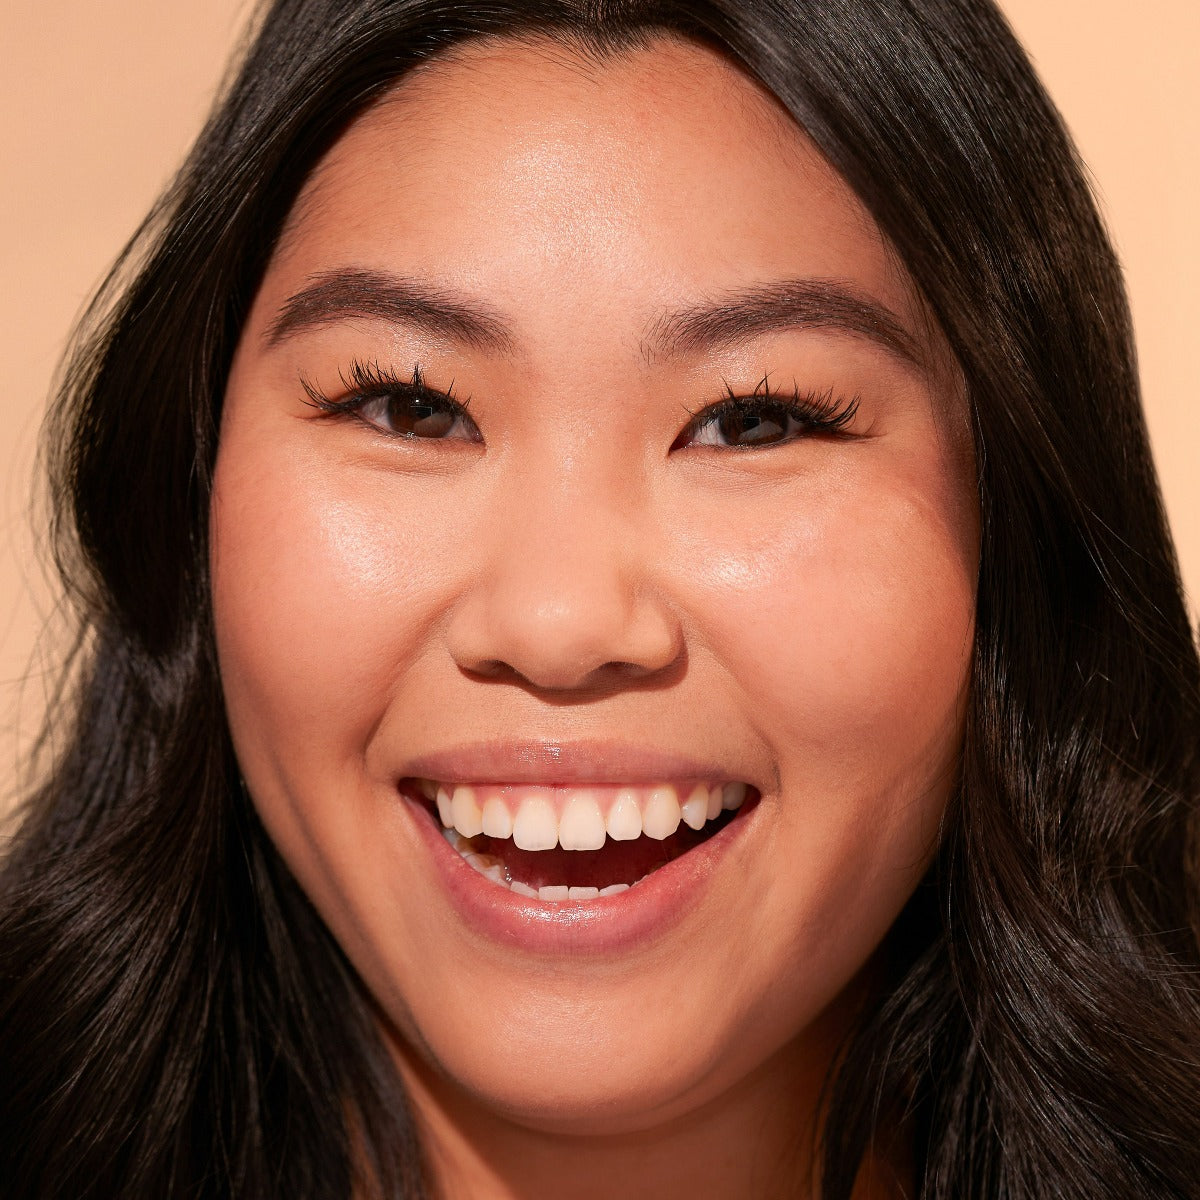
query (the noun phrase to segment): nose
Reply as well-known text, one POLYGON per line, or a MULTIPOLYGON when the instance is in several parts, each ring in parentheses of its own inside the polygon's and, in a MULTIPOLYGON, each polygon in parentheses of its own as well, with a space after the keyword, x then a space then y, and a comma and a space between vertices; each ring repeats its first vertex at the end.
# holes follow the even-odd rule
POLYGON ((528 480, 489 515, 487 549, 470 584, 451 609, 447 635, 450 653, 461 669, 489 678, 516 677, 536 689, 556 692, 614 687, 660 673, 682 658, 682 629, 658 575, 654 539, 640 522, 620 515, 593 495, 564 496, 564 489, 530 487, 528 480))

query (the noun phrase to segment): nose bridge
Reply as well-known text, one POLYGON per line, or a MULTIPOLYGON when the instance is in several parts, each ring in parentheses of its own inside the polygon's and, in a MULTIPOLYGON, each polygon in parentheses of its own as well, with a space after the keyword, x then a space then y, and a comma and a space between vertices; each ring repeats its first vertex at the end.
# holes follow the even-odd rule
MULTIPOLYGON (((531 569, 539 556, 546 559, 544 567, 582 585, 586 581, 571 570, 571 566, 591 567, 594 576, 605 563, 610 574, 621 574, 636 566, 639 544, 645 540, 646 530, 638 527, 636 500, 640 491, 635 471, 627 462, 615 463, 588 452, 588 448, 564 447, 557 451, 550 446, 540 459, 512 475, 505 509, 513 515, 513 542, 528 549, 531 569), (540 547, 544 555, 532 553, 540 547)), ((520 556, 512 556, 513 545, 508 546, 515 577, 522 574, 520 556)))
POLYGON ((536 686, 555 690, 586 686, 608 667, 639 675, 663 669, 680 651, 677 625, 655 577, 652 522, 648 505, 629 466, 573 449, 506 471, 494 494, 494 509, 487 517, 487 547, 469 594, 458 607, 452 625, 451 650, 460 665, 489 676, 508 667, 536 686))

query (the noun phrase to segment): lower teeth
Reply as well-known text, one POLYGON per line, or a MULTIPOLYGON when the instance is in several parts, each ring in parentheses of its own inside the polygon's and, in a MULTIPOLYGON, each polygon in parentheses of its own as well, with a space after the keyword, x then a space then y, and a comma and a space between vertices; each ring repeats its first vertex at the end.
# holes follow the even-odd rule
POLYGON ((537 898, 543 901, 558 902, 588 900, 620 894, 639 884, 654 871, 649 872, 633 883, 617 883, 601 888, 590 886, 545 885, 536 889, 518 880, 513 879, 503 861, 492 856, 479 854, 472 850, 469 841, 453 828, 443 828, 441 832, 446 841, 478 872, 491 881, 527 898, 537 898))

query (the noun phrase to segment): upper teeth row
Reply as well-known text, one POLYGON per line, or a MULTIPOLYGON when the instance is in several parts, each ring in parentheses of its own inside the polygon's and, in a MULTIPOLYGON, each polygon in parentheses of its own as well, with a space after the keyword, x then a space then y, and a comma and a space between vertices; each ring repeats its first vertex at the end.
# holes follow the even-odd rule
POLYGON ((417 784, 428 798, 435 799, 442 824, 469 838, 483 834, 496 838, 512 838, 518 849, 545 850, 559 846, 572 851, 601 849, 606 839, 631 840, 644 835, 661 841, 674 833, 682 822, 697 831, 723 811, 738 809, 746 798, 747 784, 739 782, 712 785, 696 784, 680 789, 670 784, 640 787, 563 789, 544 787, 477 787, 420 780, 417 784))

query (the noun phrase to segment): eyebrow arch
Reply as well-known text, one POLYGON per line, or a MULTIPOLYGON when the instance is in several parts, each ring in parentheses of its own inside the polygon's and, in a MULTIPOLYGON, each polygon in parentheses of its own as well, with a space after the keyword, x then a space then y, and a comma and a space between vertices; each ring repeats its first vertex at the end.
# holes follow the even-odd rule
POLYGON ((853 286, 835 279, 797 279, 751 287, 727 296, 712 304, 692 306, 662 317, 652 324, 646 341, 654 350, 667 356, 695 353, 752 339, 765 334, 802 329, 834 329, 868 339, 909 364, 923 368, 924 362, 916 341, 892 310, 858 292, 853 286))
POLYGON ((475 301, 467 302, 444 290, 424 285, 414 280, 376 270, 357 268, 342 268, 313 275, 308 285, 288 298, 264 334, 268 345, 274 347, 301 332, 353 317, 381 319, 390 323, 413 326, 429 333, 495 353, 507 353, 513 344, 508 326, 497 314, 475 301))

